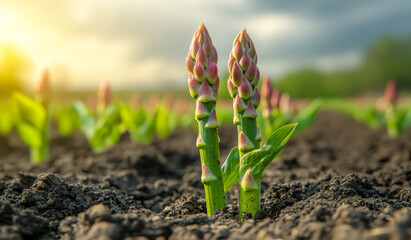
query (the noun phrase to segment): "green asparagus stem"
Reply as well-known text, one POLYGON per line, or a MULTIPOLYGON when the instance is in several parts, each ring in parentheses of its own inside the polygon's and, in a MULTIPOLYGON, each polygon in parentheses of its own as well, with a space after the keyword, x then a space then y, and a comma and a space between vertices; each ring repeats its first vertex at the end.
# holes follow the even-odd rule
POLYGON ((30 159, 32 163, 41 163, 49 157, 50 133, 50 124, 49 107, 49 103, 51 99, 51 89, 49 81, 49 69, 44 69, 41 77, 39 81, 35 87, 35 97, 36 101, 42 105, 46 111, 46 116, 45 123, 42 129, 40 129, 42 142, 41 146, 37 148, 30 148, 30 159))
MULTIPOLYGON (((257 126, 256 118, 258 117, 256 110, 260 101, 260 95, 258 91, 257 86, 260 76, 259 70, 257 66, 257 55, 252 41, 244 28, 238 35, 234 41, 228 64, 230 76, 228 80, 228 88, 233 99, 234 115, 234 122, 237 126, 238 136, 238 146, 240 159, 249 152, 260 147, 261 135, 257 126)), ((239 211, 241 220, 243 217, 243 212, 247 213, 251 213, 253 217, 260 210, 260 194, 261 178, 257 178, 253 177, 250 171, 248 171, 239 175, 240 182, 239 189, 240 196, 239 211)))
POLYGON ((200 152, 202 168, 202 183, 204 184, 207 207, 207 215, 212 215, 215 210, 226 207, 226 202, 220 162, 219 141, 218 133, 219 123, 216 116, 215 106, 217 98, 219 83, 217 64, 218 57, 217 52, 214 46, 207 30, 203 23, 200 24, 194 35, 186 61, 187 69, 189 74, 188 85, 191 96, 196 100, 196 110, 195 117, 198 123, 199 133, 196 145, 200 152))

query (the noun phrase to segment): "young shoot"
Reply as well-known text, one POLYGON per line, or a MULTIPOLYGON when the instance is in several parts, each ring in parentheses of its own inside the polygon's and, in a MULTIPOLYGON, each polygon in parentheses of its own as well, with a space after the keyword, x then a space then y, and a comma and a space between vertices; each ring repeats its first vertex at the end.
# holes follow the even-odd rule
POLYGON ((204 185, 207 207, 207 214, 210 216, 217 209, 223 209, 226 205, 226 201, 220 163, 219 138, 217 130, 220 126, 216 116, 215 104, 216 105, 219 82, 217 63, 218 58, 217 53, 207 29, 202 22, 194 34, 186 61, 186 66, 189 74, 188 81, 188 86, 190 94, 196 101, 196 106, 195 119, 197 120, 199 132, 197 139, 196 145, 200 153, 202 172, 201 180, 204 185))
POLYGON ((51 98, 51 88, 49 82, 49 76, 48 69, 45 69, 40 79, 35 87, 35 100, 32 99, 19 92, 14 92, 12 96, 13 101, 16 111, 16 128, 19 135, 23 142, 30 147, 30 159, 32 163, 40 163, 46 160, 49 156, 49 150, 50 138, 49 134, 50 130, 50 118, 48 109, 51 98))

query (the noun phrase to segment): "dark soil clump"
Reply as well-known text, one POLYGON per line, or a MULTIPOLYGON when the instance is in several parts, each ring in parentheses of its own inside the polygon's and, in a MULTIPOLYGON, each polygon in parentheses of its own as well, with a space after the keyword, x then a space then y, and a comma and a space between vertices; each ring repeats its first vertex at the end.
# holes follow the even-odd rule
MULTIPOLYGON (((168 139, 163 140, 157 139, 148 146, 130 141, 126 134, 117 145, 99 154, 93 154, 84 137, 78 132, 66 138, 53 131, 51 159, 44 164, 33 166, 28 161, 29 152, 14 132, 10 138, 0 138, 0 239, 212 239, 411 239, 411 130, 395 139, 389 138, 384 130, 373 131, 345 116, 327 111, 321 113, 312 128, 294 136, 286 146, 277 160, 269 166, 262 181, 262 197, 261 210, 254 219, 238 220, 238 184, 228 191, 228 206, 215 212, 211 217, 207 217, 203 188, 200 177, 201 173, 198 150, 195 146, 196 133, 191 130, 178 130, 168 139)), ((222 159, 237 143, 234 126, 223 126, 220 130, 222 159)))

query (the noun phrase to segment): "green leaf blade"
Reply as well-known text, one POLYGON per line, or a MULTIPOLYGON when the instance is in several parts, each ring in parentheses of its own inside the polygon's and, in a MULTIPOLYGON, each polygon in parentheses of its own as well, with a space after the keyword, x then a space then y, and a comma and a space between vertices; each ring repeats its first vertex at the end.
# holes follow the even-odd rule
POLYGON ((39 103, 21 93, 17 92, 13 92, 12 97, 14 103, 16 108, 19 122, 23 122, 31 125, 36 128, 40 129, 45 127, 47 115, 46 109, 39 103))
POLYGON ((40 131, 31 125, 23 122, 17 125, 17 131, 22 141, 27 145, 33 148, 39 148, 43 143, 41 133, 40 131))
POLYGON ((245 174, 248 169, 251 169, 252 176, 256 178, 261 178, 265 169, 268 165, 275 157, 281 150, 291 137, 297 127, 297 123, 293 123, 282 127, 273 132, 268 138, 265 144, 259 149, 250 152, 243 156, 243 157, 240 161, 240 170, 241 174, 245 174))

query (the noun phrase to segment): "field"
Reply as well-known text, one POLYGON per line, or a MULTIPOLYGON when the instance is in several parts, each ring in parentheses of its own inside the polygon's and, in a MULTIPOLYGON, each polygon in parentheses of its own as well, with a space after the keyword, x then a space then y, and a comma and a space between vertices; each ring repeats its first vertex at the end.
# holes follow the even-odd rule
MULTIPOLYGON (((268 167, 262 180, 262 206, 255 219, 238 220, 238 184, 227 193, 228 207, 218 211, 209 218, 206 213, 203 185, 200 180, 201 170, 198 150, 193 143, 196 137, 195 131, 178 129, 167 139, 155 139, 151 145, 145 145, 132 142, 127 134, 123 135, 117 145, 98 154, 93 153, 83 135, 78 131, 68 137, 60 137, 54 125, 51 137, 51 157, 48 162, 38 165, 30 165, 28 149, 19 141, 17 134, 13 133, 9 138, 0 138, 0 239, 229 239, 409 239, 411 235, 411 193, 410 189, 411 169, 411 131, 407 131, 395 139, 390 138, 384 130, 372 130, 348 117, 334 112, 322 110, 311 128, 294 136, 288 143, 277 160, 268 167)), ((224 158, 232 146, 238 143, 233 125, 223 125, 219 131, 221 153, 224 158)))

